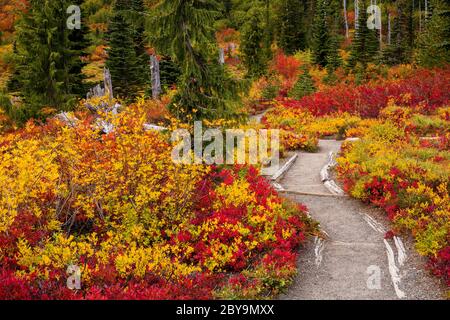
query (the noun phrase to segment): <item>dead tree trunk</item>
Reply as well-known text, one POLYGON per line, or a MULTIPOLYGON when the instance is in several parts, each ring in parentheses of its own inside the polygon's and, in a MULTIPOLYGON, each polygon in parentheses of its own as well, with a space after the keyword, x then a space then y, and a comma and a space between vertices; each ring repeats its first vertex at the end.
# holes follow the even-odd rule
POLYGON ((110 105, 111 105, 113 98, 113 90, 111 76, 110 72, 108 68, 104 68, 104 87, 105 95, 107 95, 109 100, 110 105))
POLYGON ((159 62, 156 56, 157 55, 151 55, 150 60, 151 75, 152 91, 152 98, 155 99, 159 99, 160 95, 162 91, 161 88, 160 73, 159 62))
POLYGON ((221 65, 225 64, 225 55, 224 48, 220 48, 219 53, 219 62, 221 65))
POLYGON ((344 12, 345 31, 346 38, 349 38, 349 28, 347 12, 347 0, 343 0, 344 12))

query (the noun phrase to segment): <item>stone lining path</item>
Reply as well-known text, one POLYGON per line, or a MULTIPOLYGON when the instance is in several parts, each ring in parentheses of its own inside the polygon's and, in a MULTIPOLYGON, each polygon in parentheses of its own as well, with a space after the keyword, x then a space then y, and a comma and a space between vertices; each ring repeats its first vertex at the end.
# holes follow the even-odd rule
POLYGON ((410 240, 397 238, 390 240, 384 240, 385 232, 390 229, 388 221, 380 211, 349 197, 334 197, 321 181, 320 172, 329 160, 329 151, 336 152, 340 150, 341 142, 333 140, 320 140, 320 152, 314 154, 298 152, 299 158, 279 183, 287 191, 286 196, 307 206, 312 217, 320 223, 325 237, 312 239, 300 253, 299 272, 294 284, 280 299, 444 299, 444 290, 440 283, 425 270, 425 260, 416 253, 410 240), (330 195, 330 197, 294 194, 298 193, 330 195))

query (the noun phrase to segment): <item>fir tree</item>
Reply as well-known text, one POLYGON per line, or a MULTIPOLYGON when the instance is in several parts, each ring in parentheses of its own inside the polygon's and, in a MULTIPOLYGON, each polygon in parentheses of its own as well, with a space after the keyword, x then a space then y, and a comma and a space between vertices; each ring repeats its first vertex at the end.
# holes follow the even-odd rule
MULTIPOLYGON (((87 23, 87 19, 82 15, 81 25, 81 29, 74 29, 70 31, 68 36, 70 44, 69 49, 73 58, 73 62, 69 71, 71 75, 71 92, 81 97, 85 95, 87 91, 87 87, 85 83, 86 77, 82 70, 87 64, 84 59, 87 58, 88 54, 86 50, 90 45, 91 43, 88 37, 89 33, 89 28, 87 23)), ((81 7, 85 1, 83 0, 73 0, 72 3, 81 7)))
POLYGON ((351 50, 350 57, 348 64, 349 68, 354 68, 358 62, 364 67, 369 63, 376 59, 379 48, 379 44, 376 29, 372 30, 368 28, 367 23, 368 17, 366 8, 366 2, 359 0, 359 6, 360 10, 359 11, 358 22, 359 26, 355 33, 355 38, 354 38, 351 50))
POLYGON ((108 58, 106 62, 106 67, 110 70, 113 87, 115 93, 124 98, 133 98, 139 90, 140 81, 139 76, 141 71, 135 51, 135 45, 133 41, 134 31, 126 16, 126 10, 129 9, 129 1, 125 0, 116 0, 113 9, 113 13, 109 24, 108 35, 108 58))
MULTIPOLYGON (((13 93, 17 93, 20 89, 20 84, 19 80, 20 78, 19 67, 16 65, 20 62, 19 61, 15 61, 14 64, 14 71, 12 75, 9 78, 7 82, 6 88, 8 92, 13 93)), ((17 60, 19 56, 18 55, 17 45, 16 41, 14 41, 13 46, 13 55, 14 59, 17 60)))
MULTIPOLYGON (((72 73, 80 63, 80 50, 72 50, 79 45, 73 42, 78 40, 69 38, 71 31, 66 27, 67 15, 66 10, 70 5, 72 1, 64 0, 55 0, 42 2, 41 0, 29 0, 29 10, 23 14, 17 26, 17 54, 15 59, 17 63, 16 69, 18 86, 25 105, 21 119, 17 119, 20 123, 30 118, 43 118, 47 115, 42 112, 44 107, 59 110, 66 110, 75 104, 76 97, 73 93, 73 83, 77 81, 77 75, 72 73)), ((82 49, 83 43, 78 47, 82 49)))
POLYGON ((394 65, 409 62, 411 57, 413 41, 412 22, 412 3, 407 0, 402 0, 397 3, 397 10, 398 14, 394 21, 391 42, 391 44, 384 49, 382 54, 383 62, 389 65, 394 65))
POLYGON ((305 49, 306 45, 306 38, 305 25, 303 20, 305 12, 305 0, 282 0, 280 5, 278 14, 279 20, 278 42, 281 48, 288 54, 292 54, 299 50, 305 49))
POLYGON ((146 41, 145 32, 144 20, 145 6, 143 0, 131 0, 132 19, 133 31, 133 40, 137 63, 138 73, 138 82, 140 86, 144 86, 150 83, 150 68, 149 61, 150 57, 146 51, 145 45, 146 41))
POLYGON ((155 43, 161 53, 170 55, 181 68, 182 74, 180 78, 178 90, 169 107, 178 118, 188 121, 199 119, 229 118, 236 115, 236 109, 241 85, 229 76, 225 67, 218 62, 218 50, 215 37, 214 22, 219 15, 219 3, 213 0, 188 2, 175 0, 162 0, 156 8, 156 18, 154 22, 155 43))
POLYGON ((330 37, 328 53, 326 58, 327 64, 327 69, 334 72, 336 69, 342 65, 342 60, 339 54, 339 42, 337 38, 337 36, 333 35, 330 37))
POLYGON ((293 98, 298 100, 305 96, 309 95, 315 92, 316 90, 313 79, 309 73, 308 67, 306 65, 302 68, 303 72, 299 77, 299 78, 289 93, 289 97, 293 98))
POLYGON ((160 73, 161 85, 164 87, 170 87, 174 86, 178 83, 181 73, 179 66, 173 62, 173 60, 168 56, 163 56, 160 60, 160 73))
POLYGON ((327 0, 318 0, 317 3, 316 13, 314 18, 313 31, 312 48, 314 63, 315 63, 323 67, 327 66, 327 58, 329 54, 329 49, 330 39, 329 28, 327 20, 327 11, 326 7, 327 3, 327 0))
POLYGON ((429 18, 429 19, 425 26, 425 30, 417 37, 417 50, 415 55, 415 59, 418 64, 425 67, 435 67, 450 63, 450 56, 449 52, 450 46, 450 6, 442 1, 435 1, 433 13, 429 18))
POLYGON ((267 62, 265 58, 265 53, 263 49, 264 31, 262 27, 261 14, 256 8, 249 13, 248 22, 243 27, 241 31, 241 53, 243 58, 243 62, 247 69, 249 77, 259 76, 265 73, 267 62))

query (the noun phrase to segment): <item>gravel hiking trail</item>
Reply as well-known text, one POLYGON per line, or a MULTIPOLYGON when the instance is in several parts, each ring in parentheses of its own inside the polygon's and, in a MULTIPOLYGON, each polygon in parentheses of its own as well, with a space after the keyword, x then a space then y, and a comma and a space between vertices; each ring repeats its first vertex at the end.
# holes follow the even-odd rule
POLYGON ((352 300, 440 299, 445 299, 444 288, 437 279, 430 275, 425 266, 427 261, 416 253, 411 240, 405 236, 385 239, 385 233, 390 230, 390 223, 380 210, 344 195, 337 194, 325 186, 321 172, 330 160, 330 152, 339 153, 342 142, 334 140, 320 140, 319 153, 310 153, 298 152, 298 159, 281 180, 280 184, 285 190, 285 197, 306 205, 312 218, 319 222, 324 236, 310 239, 301 252, 298 264, 299 272, 293 284, 288 291, 278 298, 288 300, 352 300))

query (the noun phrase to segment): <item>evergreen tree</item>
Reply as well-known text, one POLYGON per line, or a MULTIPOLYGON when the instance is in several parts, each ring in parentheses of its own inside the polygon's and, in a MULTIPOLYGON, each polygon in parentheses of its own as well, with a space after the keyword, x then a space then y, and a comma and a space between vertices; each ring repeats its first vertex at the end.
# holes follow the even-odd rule
MULTIPOLYGON (((14 71, 12 75, 9 78, 7 82, 6 88, 8 92, 13 93, 20 91, 20 77, 19 68, 17 65, 19 61, 15 61, 14 62, 14 71)), ((19 59, 18 58, 18 54, 17 45, 16 41, 14 41, 13 46, 13 56, 15 60, 19 59)))
POLYGON ((312 48, 314 63, 315 63, 323 67, 327 66, 327 58, 329 54, 330 36, 329 32, 329 28, 327 20, 327 0, 318 0, 317 3, 316 13, 314 18, 313 31, 312 48))
POLYGON ((299 50, 305 49, 306 45, 306 38, 305 25, 303 20, 305 12, 305 4, 306 0, 282 0, 279 9, 278 15, 279 21, 278 42, 280 47, 288 54, 292 54, 299 50))
POLYGON ((397 4, 397 10, 398 14, 394 21, 392 33, 391 44, 386 47, 383 51, 383 62, 389 65, 394 65, 409 62, 411 57, 413 41, 412 22, 412 3, 407 0, 400 0, 397 4))
POLYGON ((213 25, 219 14, 219 3, 213 0, 205 1, 194 1, 162 0, 156 8, 156 17, 154 24, 155 43, 161 53, 170 55, 181 68, 182 72, 179 83, 178 91, 171 103, 170 108, 177 117, 186 121, 201 119, 227 118, 236 115, 236 108, 241 87, 238 82, 231 78, 226 71, 226 67, 220 64, 217 58, 218 52, 213 25))
POLYGON ((77 83, 77 75, 72 73, 80 62, 80 50, 73 50, 78 44, 73 43, 77 39, 68 39, 72 30, 67 29, 66 22, 68 17, 66 11, 72 2, 68 0, 55 0, 42 2, 42 0, 29 0, 29 10, 23 14, 17 26, 17 53, 16 58, 17 82, 26 107, 22 112, 22 116, 19 122, 25 121, 30 118, 43 118, 47 115, 42 112, 44 107, 59 110, 65 110, 74 105, 76 98, 72 91, 74 83, 77 83))
POLYGON ((342 60, 339 54, 339 42, 336 35, 331 35, 333 36, 330 36, 328 52, 326 59, 327 63, 327 69, 334 72, 336 69, 342 65, 342 60))
POLYGON ((150 83, 150 69, 149 60, 150 58, 146 51, 145 45, 146 41, 145 32, 145 21, 144 17, 145 9, 144 0, 131 0, 131 4, 133 31, 133 40, 137 63, 138 73, 138 82, 140 86, 144 86, 150 83))
POLYGON ((361 64, 363 68, 370 62, 374 61, 376 59, 379 48, 379 44, 377 36, 377 31, 369 29, 367 25, 368 16, 366 8, 367 8, 365 1, 359 0, 359 7, 358 24, 359 26, 355 33, 355 38, 354 38, 351 50, 350 57, 348 64, 349 68, 354 68, 358 62, 361 64))
POLYGON ((330 40, 330 46, 327 58, 327 64, 326 68, 327 70, 327 74, 324 79, 324 82, 329 85, 334 85, 337 81, 337 77, 335 73, 336 69, 340 67, 342 64, 342 59, 339 54, 338 49, 339 51, 339 43, 337 39, 337 36, 333 36, 330 40))
MULTIPOLYGON (((69 49, 73 58, 73 62, 69 71, 71 75, 71 92, 81 97, 85 95, 88 89, 85 83, 84 83, 87 78, 85 74, 82 71, 87 64, 84 59, 87 58, 88 54, 86 50, 90 45, 91 43, 88 37, 89 33, 89 29, 86 17, 82 15, 81 25, 81 29, 76 29, 70 30, 68 35, 70 44, 69 49)), ((85 1, 83 0, 75 0, 71 2, 79 7, 81 7, 85 1)))
POLYGON ((316 90, 313 79, 309 73, 308 67, 306 65, 302 68, 303 72, 299 77, 299 78, 289 93, 289 97, 293 98, 298 100, 305 96, 309 95, 315 92, 316 90))
POLYGON ((435 67, 450 63, 450 56, 449 52, 450 46, 450 6, 442 1, 435 1, 433 14, 430 16, 428 21, 425 26, 425 30, 418 36, 417 43, 417 49, 415 59, 419 65, 427 67, 435 67))
POLYGON ((134 38, 134 31, 132 26, 126 16, 126 12, 129 8, 129 1, 125 0, 116 0, 108 30, 108 58, 106 62, 106 67, 110 70, 113 87, 115 93, 124 98, 133 98, 139 90, 141 67, 136 56, 134 38))
POLYGON ((163 56, 160 60, 160 74, 161 84, 163 88, 166 87, 170 87, 174 86, 178 83, 181 73, 179 66, 173 62, 171 58, 168 56, 163 56))
POLYGON ((241 45, 240 47, 244 65, 245 65, 248 71, 248 76, 252 77, 255 76, 259 76, 265 73, 267 62, 265 58, 265 53, 263 48, 264 34, 261 18, 261 13, 256 9, 254 9, 249 12, 248 22, 243 27, 241 31, 241 45))

